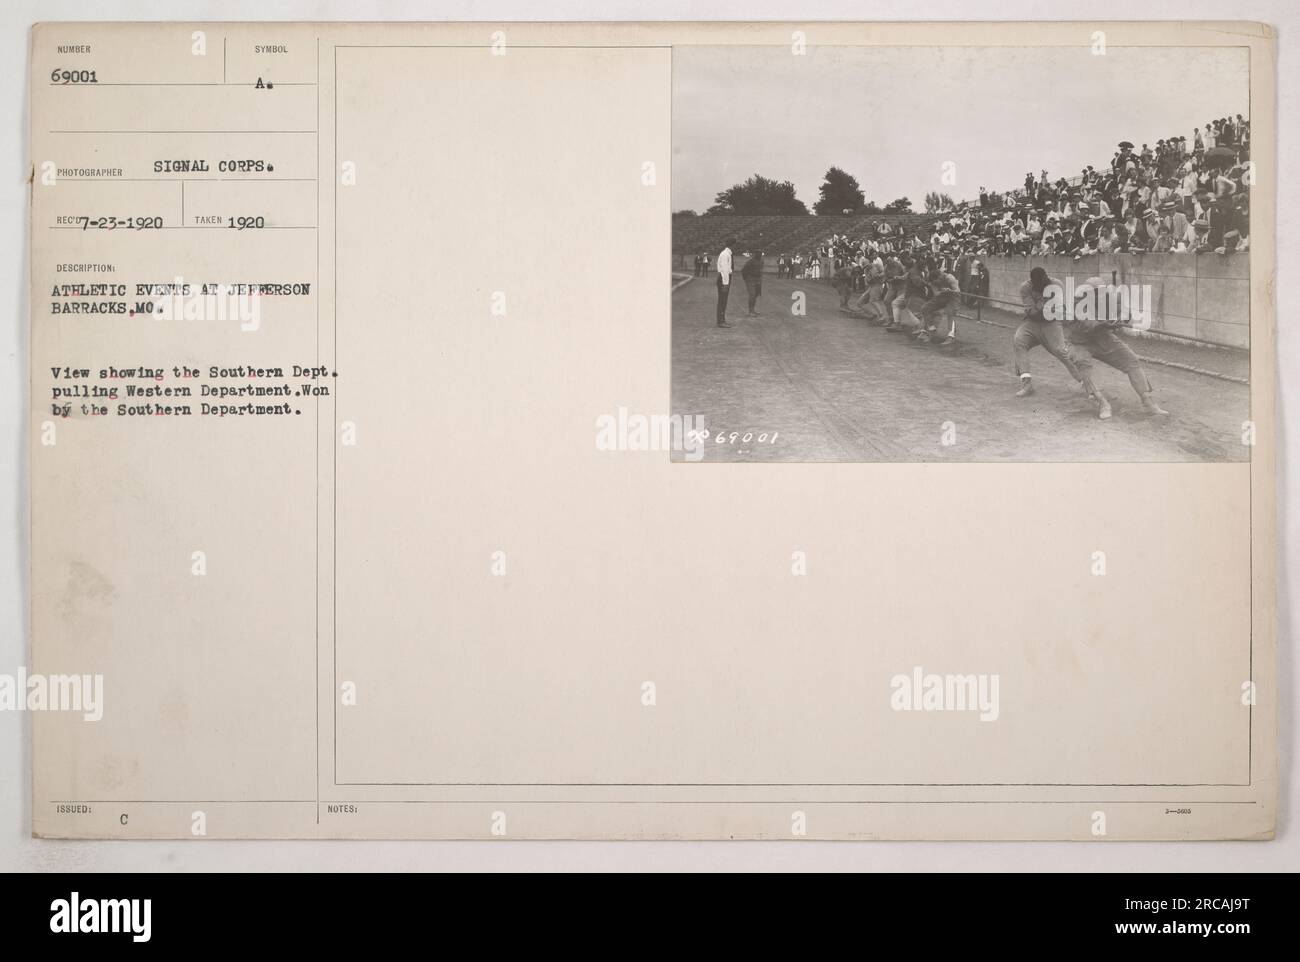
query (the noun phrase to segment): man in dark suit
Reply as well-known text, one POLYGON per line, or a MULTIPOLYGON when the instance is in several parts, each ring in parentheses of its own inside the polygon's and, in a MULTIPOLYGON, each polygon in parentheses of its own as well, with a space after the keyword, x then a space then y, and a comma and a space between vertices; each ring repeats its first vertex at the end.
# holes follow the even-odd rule
POLYGON ((748 316, 758 316, 755 307, 762 290, 763 256, 762 251, 756 251, 742 267, 741 272, 747 289, 748 301, 748 316))

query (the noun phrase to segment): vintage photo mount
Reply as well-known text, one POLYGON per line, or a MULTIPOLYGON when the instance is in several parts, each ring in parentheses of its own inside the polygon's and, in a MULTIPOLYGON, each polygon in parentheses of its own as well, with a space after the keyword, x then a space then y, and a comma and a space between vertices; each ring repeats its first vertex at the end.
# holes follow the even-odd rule
POLYGON ((1260 23, 1078 23, 1038 24, 40 24, 32 30, 32 677, 102 677, 102 714, 33 710, 33 834, 69 838, 1156 839, 1271 838, 1276 804, 1275 202, 1275 46, 1260 23), (668 451, 602 450, 602 418, 673 413, 675 294, 662 283, 672 244, 673 57, 683 49, 737 46, 995 47, 1088 45, 1099 30, 1115 48, 1232 46, 1248 49, 1252 155, 1248 418, 1256 433, 1245 460, 930 464, 909 457, 768 464, 684 464, 668 451), (106 387, 196 381, 238 389, 261 367, 294 387, 282 419, 251 412, 153 417, 57 414, 58 403, 97 405, 106 387), (255 287, 260 316, 168 320, 111 314, 104 303, 140 301, 170 280, 255 287), (1002 679, 1002 721, 890 705, 915 672, 1002 679), (1091 522, 1074 509, 1104 490, 1121 490, 1091 522), (126 363, 158 363, 159 377, 99 373, 126 363), (1050 711, 1092 692, 1087 721, 1050 711), (1097 549, 1123 574, 1089 575, 1097 549), (889 505, 899 491, 930 510, 889 505))

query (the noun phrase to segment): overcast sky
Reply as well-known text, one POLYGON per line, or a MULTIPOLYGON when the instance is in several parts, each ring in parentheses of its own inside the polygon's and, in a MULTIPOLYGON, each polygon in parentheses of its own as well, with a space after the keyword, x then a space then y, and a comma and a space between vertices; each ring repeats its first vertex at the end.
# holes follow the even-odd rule
POLYGON ((1111 48, 1099 57, 1084 46, 1065 48, 809 47, 805 56, 794 56, 788 47, 677 47, 673 50, 673 209, 707 210, 718 192, 756 173, 795 184, 797 196, 812 210, 827 168, 838 165, 857 178, 869 200, 882 205, 906 195, 920 211, 926 191, 949 192, 957 201, 976 198, 980 185, 999 191, 1022 185, 1026 171, 1047 169, 1051 178, 1076 175, 1085 164, 1105 165, 1121 139, 1140 145, 1177 134, 1191 137, 1193 127, 1223 116, 1248 115, 1248 52, 1230 48, 1111 48), (941 183, 943 161, 956 162, 956 186, 941 183))

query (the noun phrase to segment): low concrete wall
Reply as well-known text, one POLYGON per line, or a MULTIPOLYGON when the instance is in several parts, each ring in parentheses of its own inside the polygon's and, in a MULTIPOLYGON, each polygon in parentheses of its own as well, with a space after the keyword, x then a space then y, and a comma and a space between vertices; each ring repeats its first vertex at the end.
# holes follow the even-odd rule
POLYGON ((989 296, 1014 302, 1019 300, 1019 289, 1033 267, 1043 266, 1051 276, 1063 281, 1072 275, 1078 285, 1094 275, 1114 284, 1150 284, 1153 302, 1152 330, 1199 338, 1217 344, 1249 348, 1249 253, 1224 254, 1144 254, 1091 255, 1077 260, 1069 257, 997 257, 985 259, 990 273, 989 296))

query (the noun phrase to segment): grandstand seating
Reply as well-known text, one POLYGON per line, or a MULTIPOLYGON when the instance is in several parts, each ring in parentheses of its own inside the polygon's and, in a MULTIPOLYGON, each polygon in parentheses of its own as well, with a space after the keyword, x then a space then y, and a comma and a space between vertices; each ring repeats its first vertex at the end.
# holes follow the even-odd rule
POLYGON ((759 249, 770 255, 806 253, 812 248, 836 234, 854 239, 866 238, 872 223, 888 222, 894 230, 910 233, 934 221, 936 215, 900 214, 841 215, 822 216, 808 215, 742 215, 707 214, 695 216, 673 216, 673 254, 717 253, 727 238, 735 237, 739 251, 759 249))

